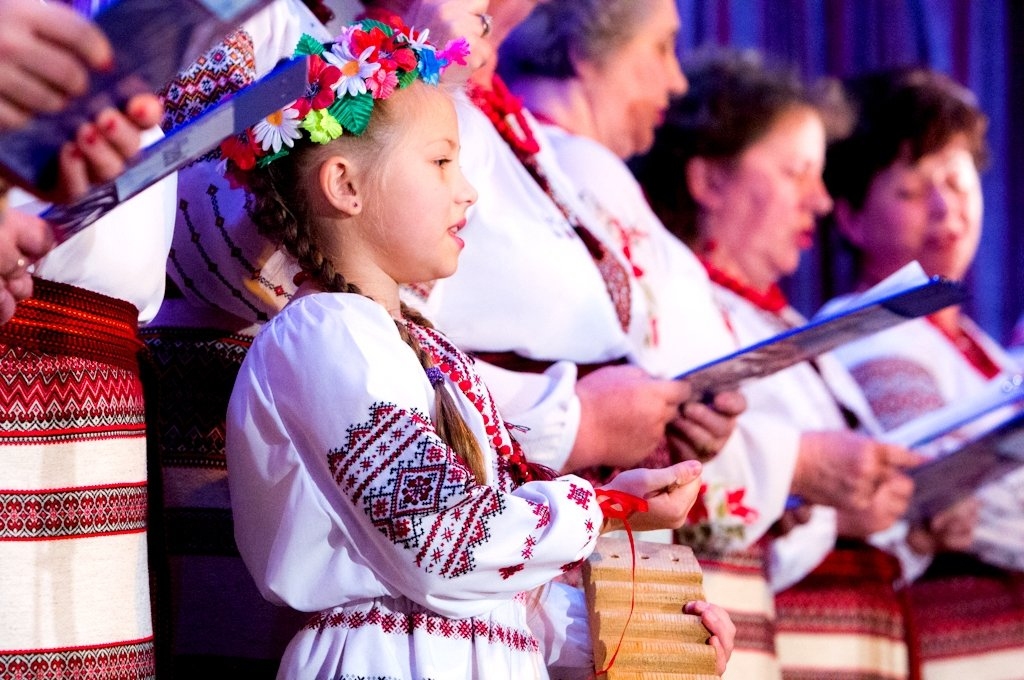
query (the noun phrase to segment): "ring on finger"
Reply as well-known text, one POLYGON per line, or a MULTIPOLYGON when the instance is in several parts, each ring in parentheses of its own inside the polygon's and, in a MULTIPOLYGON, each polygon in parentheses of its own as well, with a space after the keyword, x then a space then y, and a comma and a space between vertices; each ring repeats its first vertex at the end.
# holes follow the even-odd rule
POLYGON ((482 13, 477 15, 481 21, 482 29, 481 37, 485 38, 492 32, 493 16, 487 13, 482 13))

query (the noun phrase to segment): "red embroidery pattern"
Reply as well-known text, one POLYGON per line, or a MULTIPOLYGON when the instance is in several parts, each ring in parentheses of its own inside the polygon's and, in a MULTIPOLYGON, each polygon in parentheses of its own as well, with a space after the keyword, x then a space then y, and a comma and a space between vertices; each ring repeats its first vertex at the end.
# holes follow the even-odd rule
POLYGON ((180 73, 162 92, 165 103, 165 115, 161 125, 165 131, 170 131, 194 118, 218 102, 226 95, 236 92, 255 80, 256 72, 254 46, 251 36, 242 29, 234 32, 180 73))
POLYGON ((925 317, 954 347, 973 368, 984 377, 988 379, 994 378, 1000 374, 1002 369, 983 347, 959 322, 955 329, 950 329, 936 321, 934 317, 925 317))
POLYGON ((533 478, 533 472, 529 466, 518 442, 512 437, 489 392, 472 366, 472 360, 458 349, 445 337, 435 330, 409 324, 410 332, 416 334, 420 343, 430 354, 433 361, 449 379, 477 409, 484 421, 487 434, 491 436, 491 446, 498 455, 499 465, 499 480, 504 490, 510 490, 533 478))
POLYGON ((0 680, 136 680, 155 677, 154 645, 151 637, 143 640, 106 646, 63 649, 0 652, 0 680))
MULTIPOLYGON (((345 445, 328 453, 328 463, 337 484, 356 504, 361 506, 376 527, 395 544, 415 552, 415 564, 426 571, 453 578, 475 570, 474 550, 492 539, 488 521, 504 511, 503 498, 495 488, 475 486, 471 471, 437 436, 430 419, 421 413, 402 409, 393 404, 379 403, 372 405, 368 421, 349 427, 345 445)), ((437 332, 409 322, 408 327, 449 380, 481 412, 495 454, 497 487, 508 492, 531 478, 531 472, 517 442, 512 438, 487 390, 473 369, 469 358, 437 332)), ((529 558, 537 538, 527 535, 520 549, 525 559, 529 558)), ((550 520, 539 512, 538 530, 550 520)))
POLYGON ((536 639, 529 631, 519 630, 476 618, 452 619, 423 612, 408 614, 386 611, 375 606, 367 612, 338 609, 325 611, 314 616, 304 627, 310 630, 320 630, 328 628, 343 628, 354 629, 373 625, 388 633, 408 635, 415 631, 450 639, 471 640, 501 645, 520 652, 539 652, 539 645, 536 639))
POLYGON ((144 432, 144 409, 141 383, 135 371, 92 360, 63 354, 46 355, 30 349, 0 345, 0 442, 23 444, 142 436, 144 432))
POLYGON ((761 292, 754 289, 716 267, 703 257, 699 257, 701 262, 705 268, 711 281, 733 292, 763 310, 777 315, 788 306, 788 301, 778 284, 773 284, 767 291, 761 292))
POLYGON ((525 564, 518 564, 512 566, 499 569, 499 572, 503 580, 507 580, 509 578, 513 575, 523 570, 525 564))
POLYGON ((572 483, 567 498, 576 502, 579 506, 584 508, 588 506, 593 495, 592 491, 572 483))
POLYGON ((144 483, 138 484, 30 492, 0 491, 0 541, 27 540, 45 540, 57 538, 77 538, 90 536, 144 532, 146 527, 147 488, 144 483))
POLYGON ((403 285, 402 289, 411 294, 421 301, 426 302, 436 284, 436 281, 429 282, 403 285))
POLYGON ((154 374, 153 385, 159 386, 156 412, 148 425, 159 434, 158 449, 161 465, 168 467, 187 467, 226 470, 224 449, 225 439, 225 408, 241 363, 252 341, 250 336, 225 333, 217 330, 193 328, 147 327, 139 332, 148 347, 154 374))
POLYGON ((397 545, 416 551, 415 563, 429 572, 455 577, 474 570, 473 549, 490 539, 487 520, 502 511, 500 496, 488 487, 476 487, 470 492, 472 473, 436 436, 430 423, 422 414, 403 410, 392 404, 374 404, 369 422, 349 428, 346 445, 328 453, 328 462, 338 484, 358 504, 362 506, 376 528, 397 545))

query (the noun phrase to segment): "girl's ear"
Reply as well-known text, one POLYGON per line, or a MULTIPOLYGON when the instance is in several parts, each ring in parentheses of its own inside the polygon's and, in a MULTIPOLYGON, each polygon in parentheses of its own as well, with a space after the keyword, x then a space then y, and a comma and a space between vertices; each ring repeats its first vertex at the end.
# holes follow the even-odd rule
POLYGON ((704 209, 714 209, 722 205, 724 198, 722 189, 725 183, 725 169, 722 164, 703 157, 696 156, 688 160, 685 167, 685 177, 689 191, 697 205, 704 209))
POLYGON ((864 235, 862 222, 859 218, 859 214, 853 209, 847 200, 840 198, 835 200, 833 211, 833 217, 836 227, 840 234, 854 246, 859 248, 863 248, 864 235))
POLYGON ((329 204, 334 208, 345 215, 352 216, 359 214, 363 207, 357 178, 354 166, 350 160, 341 156, 331 156, 322 162, 319 169, 318 180, 322 194, 329 204))

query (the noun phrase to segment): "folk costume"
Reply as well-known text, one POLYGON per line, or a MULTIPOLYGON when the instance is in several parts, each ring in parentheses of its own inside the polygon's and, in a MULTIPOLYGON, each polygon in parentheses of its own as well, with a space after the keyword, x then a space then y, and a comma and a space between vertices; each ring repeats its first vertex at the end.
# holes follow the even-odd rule
MULTIPOLYGON (((739 348, 714 301, 711 283, 702 264, 689 248, 668 232, 648 205, 641 188, 622 160, 600 143, 550 124, 543 126, 560 166, 577 186, 578 197, 598 218, 596 233, 627 262, 642 297, 646 332, 636 350, 637 363, 653 374, 668 378, 739 348)), ((771 678, 780 676, 774 650, 774 610, 772 593, 766 575, 764 547, 759 541, 785 508, 793 465, 763 442, 774 442, 775 419, 747 411, 738 421, 736 433, 716 456, 703 465, 704 489, 687 525, 673 539, 694 548, 702 568, 704 589, 708 600, 726 608, 737 627, 735 644, 725 678, 771 678)), ((647 532, 645 540, 672 539, 652 535, 665 532, 647 532)), ((656 464, 674 462, 666 458, 656 464)))
MULTIPOLYGON (((769 573, 775 592, 775 643, 784 679, 839 677, 905 678, 910 666, 903 607, 893 592, 900 573, 899 559, 864 541, 837 538, 835 509, 815 505, 809 522, 770 542, 769 573)), ((812 362, 804 362, 743 386, 749 412, 773 418, 777 426, 772 454, 794 462, 803 432, 860 428, 869 433, 881 431, 855 382, 831 355, 821 355, 812 362)), ((765 293, 753 292, 709 264, 708 270, 714 285, 715 297, 726 320, 741 345, 750 345, 805 322, 776 287, 765 293)))
POLYGON ((238 546, 265 597, 297 609, 318 612, 287 648, 279 677, 329 678, 346 677, 429 678, 547 677, 539 643, 527 625, 529 593, 568 570, 592 550, 603 518, 591 484, 570 475, 549 481, 530 481, 519 449, 469 358, 438 332, 404 322, 439 368, 469 427, 484 447, 488 481, 478 485, 466 464, 438 437, 431 421, 435 397, 432 382, 382 306, 353 294, 316 293, 299 297, 261 329, 243 363, 228 414, 228 460, 238 546))
MULTIPOLYGON (((922 679, 1020 677, 1024 661, 1024 533, 1020 516, 1024 503, 1024 471, 1018 470, 976 492, 982 504, 972 546, 968 554, 938 554, 926 572, 907 588, 919 643, 922 679)), ((941 406, 970 396, 991 381, 1022 369, 996 342, 965 316, 960 315, 956 332, 950 334, 928 319, 917 319, 843 347, 836 353, 858 381, 881 422, 888 430, 941 406)), ((1005 410, 985 418, 962 434, 966 435, 1005 414, 1005 410)))
MULTIPOLYGON (((5 462, 0 467, 0 609, 5 623, 0 629, 0 677, 79 677, 154 678, 154 643, 147 552, 148 502, 145 410, 140 374, 138 324, 154 317, 164 292, 163 264, 169 249, 176 183, 173 175, 111 211, 88 229, 59 245, 36 265, 33 297, 20 302, 14 317, 0 328, 0 450, 5 462)), ((142 137, 145 144, 160 134, 155 129, 142 137)))

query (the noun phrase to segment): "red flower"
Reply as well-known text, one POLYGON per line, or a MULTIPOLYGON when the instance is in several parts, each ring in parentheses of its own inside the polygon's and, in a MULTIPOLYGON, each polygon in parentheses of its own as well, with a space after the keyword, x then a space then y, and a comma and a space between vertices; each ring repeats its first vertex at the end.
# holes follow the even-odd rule
POLYGON ((705 494, 707 490, 707 483, 701 485, 697 498, 690 510, 687 516, 687 522, 695 524, 708 520, 709 516, 708 510, 705 504, 705 494))
POLYGON ((392 45, 392 39, 379 28, 373 27, 370 31, 354 30, 351 37, 350 50, 353 55, 361 55, 367 47, 373 47, 374 51, 367 60, 373 62, 379 61, 381 56, 392 45))
POLYGON ((727 506, 730 514, 742 518, 746 524, 757 518, 758 514, 756 510, 742 504, 746 489, 741 487, 727 493, 726 498, 727 506))
MULTIPOLYGON (((332 88, 342 75, 341 70, 337 67, 328 63, 320 58, 311 58, 309 62, 308 85, 303 99, 308 103, 310 108, 319 110, 329 107, 335 100, 335 94, 332 88)), ((304 112, 300 110, 301 117, 308 113, 308 109, 304 112)))
POLYGON ((256 158, 256 144, 251 129, 247 129, 242 135, 236 135, 229 137, 222 142, 220 148, 222 156, 241 170, 246 171, 250 170, 255 166, 256 158))

